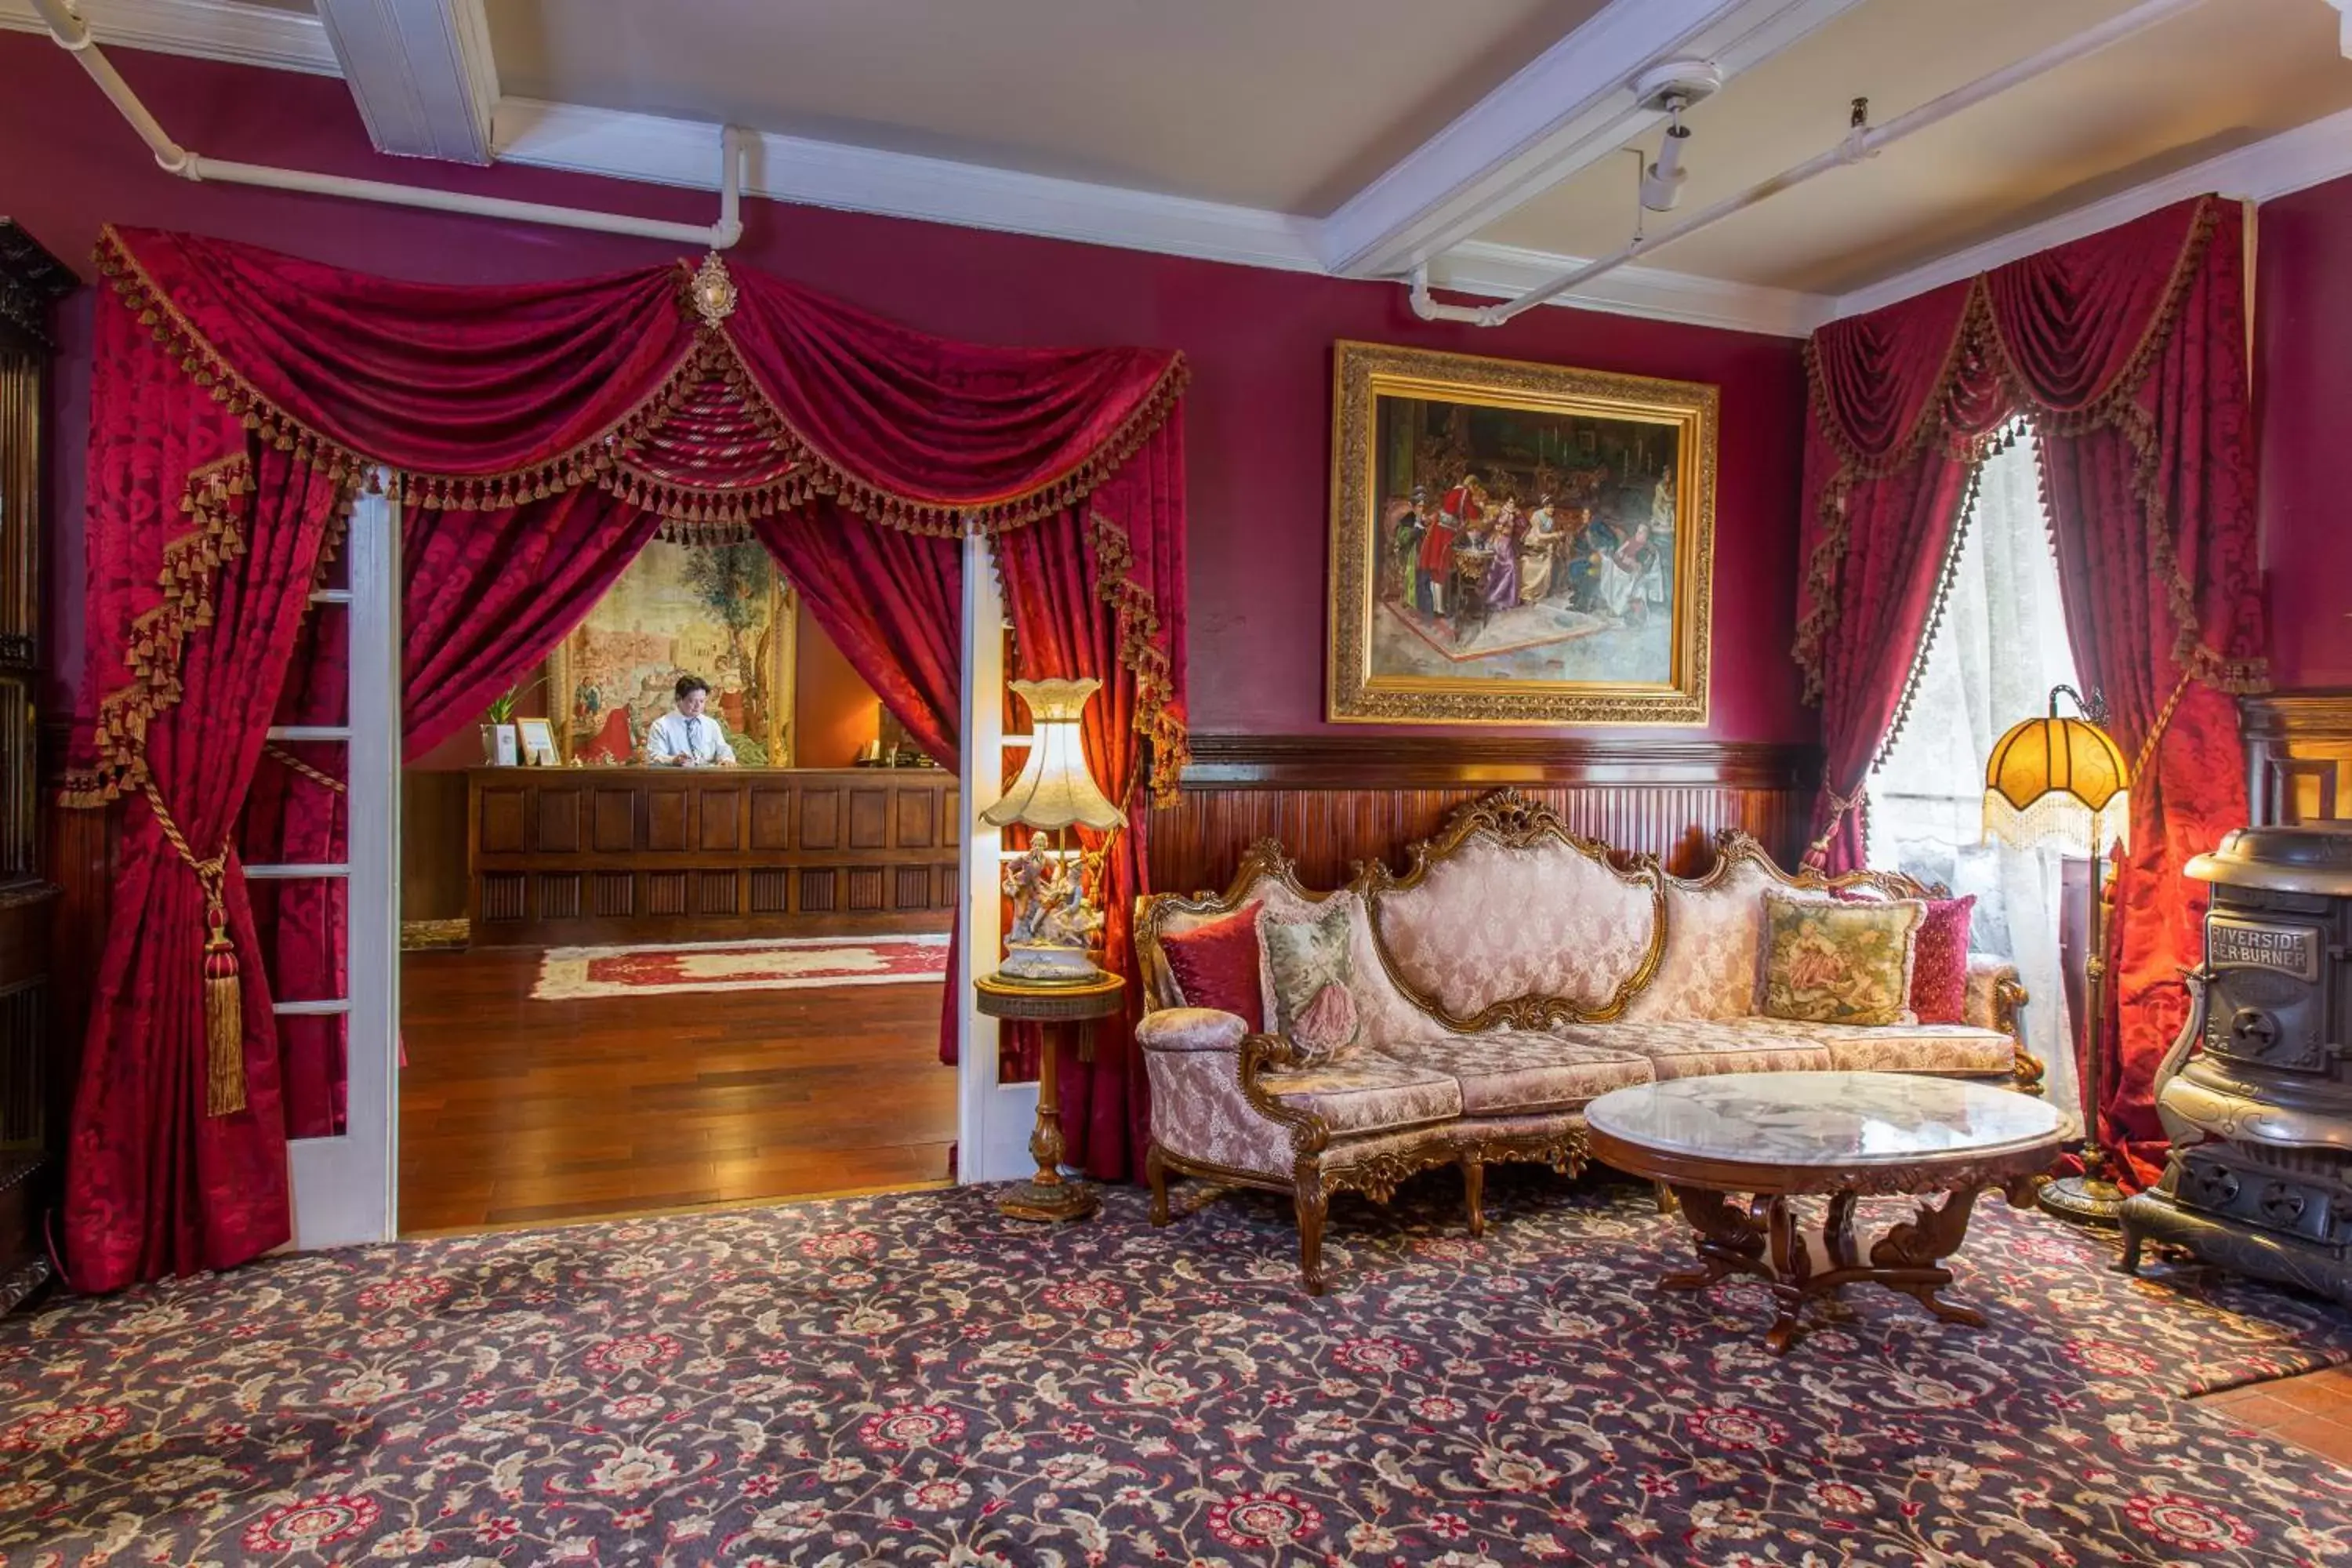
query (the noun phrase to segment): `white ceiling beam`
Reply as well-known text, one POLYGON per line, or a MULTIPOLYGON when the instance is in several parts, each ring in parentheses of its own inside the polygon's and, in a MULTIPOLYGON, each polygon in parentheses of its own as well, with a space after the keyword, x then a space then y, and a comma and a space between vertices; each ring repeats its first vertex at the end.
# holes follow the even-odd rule
MULTIPOLYGON (((318 16, 227 0, 77 0, 74 7, 98 43, 315 75, 340 75, 340 68, 318 16)), ((0 29, 47 34, 48 28, 28 0, 0 0, 0 29)))
POLYGON ((320 18, 375 148, 382 153, 486 165, 491 161, 491 116, 499 94, 482 0, 316 0, 320 18))
POLYGON ((1640 104, 1633 83, 1646 66, 1681 56, 1712 60, 1727 81, 1799 40, 1862 0, 1612 0, 1605 6, 1339 207, 1324 222, 1322 255, 1328 270, 1353 276, 1398 276, 1431 259, 1662 122, 1664 116, 1640 104))
POLYGON ((1840 319, 1863 314, 2119 225, 2178 202, 2210 193, 2260 203, 2352 174, 2352 110, 2347 110, 1972 246, 1836 298, 1833 315, 1840 319))

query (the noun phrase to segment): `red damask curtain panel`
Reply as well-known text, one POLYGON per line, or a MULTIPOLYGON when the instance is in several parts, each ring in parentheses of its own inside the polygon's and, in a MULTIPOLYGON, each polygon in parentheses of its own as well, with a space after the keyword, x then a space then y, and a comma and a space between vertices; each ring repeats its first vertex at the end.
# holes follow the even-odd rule
MULTIPOLYGON (((68 1232, 76 1282, 94 1288, 249 1258, 286 1238, 285 1140, 341 1124, 340 1032, 289 1026, 281 1058, 260 957, 304 989, 341 984, 337 894, 268 893, 257 928, 228 832, 286 858, 337 858, 347 825, 332 770, 301 746, 263 749, 269 721, 314 721, 341 689, 339 646, 304 618, 310 593, 355 489, 383 470, 403 497, 405 734, 412 753, 445 737, 551 649, 656 531, 696 541, 765 540, 862 672, 934 758, 953 766, 959 752, 961 536, 1036 531, 1035 569, 1083 574, 1083 596, 1044 610, 1126 695, 1120 733, 1140 737, 1171 784, 1182 752, 1181 356, 1158 351, 976 347, 935 338, 712 258, 583 280, 477 289, 397 282, 192 236, 108 230, 98 258, 115 292, 104 304, 93 413, 89 668, 69 805, 136 795, 74 1127, 68 1232), (243 983, 244 1031, 207 1029, 233 969, 243 983)), ((1104 1115, 1139 1126, 1140 1110, 1109 1096, 1104 1115)))
POLYGON ((2236 204, 2205 196, 2022 260, 1943 290, 1824 329, 1808 347, 1812 391, 1804 490, 1810 546, 1795 654, 1822 711, 1827 763, 1812 858, 1839 869, 1860 860, 1858 803, 1871 765, 1898 728, 1951 549, 1969 474, 1990 432, 2021 413, 2039 445, 2073 651, 2085 679, 2107 696, 2116 739, 2137 753, 2129 853, 2119 870, 2109 964, 2117 979, 2104 1083, 2095 1088, 2105 1141, 2146 1181, 2162 1142, 2149 1095, 2154 1067, 2177 1032, 2188 1001, 2179 974, 2201 951, 2202 889, 2179 876, 2186 860, 2246 818, 2233 693, 2266 685, 2245 353, 2243 215, 2236 204))

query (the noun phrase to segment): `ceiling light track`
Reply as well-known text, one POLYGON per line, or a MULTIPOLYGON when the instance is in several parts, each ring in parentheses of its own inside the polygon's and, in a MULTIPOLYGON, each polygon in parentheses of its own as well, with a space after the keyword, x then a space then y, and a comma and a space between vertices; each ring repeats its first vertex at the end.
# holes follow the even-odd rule
POLYGON ((721 136, 720 216, 715 225, 700 226, 203 157, 174 142, 96 44, 68 0, 31 0, 55 42, 76 57, 91 79, 151 149, 160 167, 186 180, 247 185, 667 241, 693 247, 723 250, 738 243, 744 228, 740 216, 745 139, 736 126, 724 127, 721 136))
MULTIPOLYGON (((1533 308, 1571 291, 1665 245, 1712 226, 1822 174, 1872 157, 1883 147, 1939 122, 2026 81, 2088 56, 2201 4, 2203 0, 2145 0, 2139 5, 2062 42, 1957 89, 1875 129, 1867 126, 1865 115, 1857 111, 1846 136, 1832 148, 1652 235, 1639 236, 1617 251, 1554 278, 1496 305, 1462 306, 1441 303, 1432 298, 1426 265, 1415 268, 1407 279, 1411 309, 1423 320, 1463 322, 1486 327, 1499 326, 1533 308)), ((1648 205, 1656 165, 1645 165, 1643 203, 1648 205)), ((1647 72, 1636 90, 1653 89, 1652 74, 1647 72)))

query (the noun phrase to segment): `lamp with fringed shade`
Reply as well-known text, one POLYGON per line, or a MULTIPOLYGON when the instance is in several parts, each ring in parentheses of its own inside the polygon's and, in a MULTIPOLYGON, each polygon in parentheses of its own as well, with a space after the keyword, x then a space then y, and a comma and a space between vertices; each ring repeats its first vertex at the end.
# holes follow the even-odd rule
POLYGON ((1086 766, 1080 724, 1086 702, 1101 683, 1092 679, 1012 681, 1030 708, 1033 721, 1030 749, 1020 773, 997 801, 979 814, 981 822, 998 828, 1019 824, 1033 829, 1027 851, 1006 867, 1003 889, 1013 901, 1014 916, 1000 975, 1027 984, 1085 984, 1102 977, 1088 952, 1103 924, 1101 913, 1091 902, 1086 884, 1087 861, 1100 859, 1081 854, 1075 868, 1064 846, 1064 837, 1073 826, 1106 832, 1126 825, 1125 814, 1100 793, 1086 766), (1040 835, 1053 833, 1055 844, 1049 852, 1040 835))
POLYGON ((2052 1214, 2084 1224, 2115 1224, 2124 1194, 2107 1174, 2107 1157, 2099 1137, 2100 1045, 2105 1023, 2108 852, 2126 841, 2131 769, 2124 752, 2103 726, 2106 709, 2095 692, 2087 701, 2069 685, 2053 689, 2048 714, 2017 722, 1996 741, 1987 763, 1983 814, 1984 836, 2021 848, 2055 847, 2091 858, 2091 909, 2084 979, 2089 1012, 2084 1067, 2083 1174, 2053 1181, 2042 1187, 2039 1202, 2052 1214), (2074 698, 2079 716, 2060 715, 2060 694, 2074 698))

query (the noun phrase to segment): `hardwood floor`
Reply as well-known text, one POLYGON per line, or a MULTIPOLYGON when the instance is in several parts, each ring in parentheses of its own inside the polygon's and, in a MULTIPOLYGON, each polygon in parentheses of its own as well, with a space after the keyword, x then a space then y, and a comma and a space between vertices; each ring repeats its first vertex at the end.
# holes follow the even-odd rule
POLYGON ((541 955, 534 950, 404 953, 399 1220, 403 1235, 787 1197, 934 1184, 945 1181, 956 1119, 956 1073, 937 1061, 938 983, 547 1002, 529 999, 541 955))

